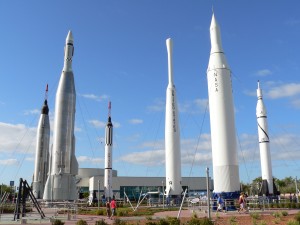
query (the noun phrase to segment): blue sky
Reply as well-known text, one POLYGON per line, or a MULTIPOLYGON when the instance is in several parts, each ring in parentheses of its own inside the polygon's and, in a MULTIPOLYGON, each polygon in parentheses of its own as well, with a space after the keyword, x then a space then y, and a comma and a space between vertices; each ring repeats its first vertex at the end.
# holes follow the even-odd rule
POLYGON ((113 168, 117 170, 119 176, 165 176, 164 155, 164 133, 165 99, 167 83, 167 53, 165 41, 170 36, 173 40, 174 81, 176 86, 180 115, 182 163, 182 176, 205 176, 205 166, 212 167, 210 140, 209 112, 206 108, 208 100, 206 72, 210 50, 209 28, 212 15, 212 5, 221 30, 223 47, 232 71, 232 77, 241 182, 248 182, 261 175, 255 110, 257 100, 256 96, 257 80, 261 81, 265 104, 267 108, 273 170, 274 177, 282 178, 299 174, 300 144, 300 26, 299 1, 257 1, 195 1, 166 0, 162 1, 121 0, 115 1, 31 1, 20 1, 12 0, 0 2, 0 148, 0 181, 7 184, 11 180, 18 181, 21 176, 31 182, 34 168, 35 142, 36 129, 44 96, 45 85, 49 84, 49 101, 51 125, 53 129, 55 95, 63 64, 63 51, 66 37, 69 29, 73 32, 75 49, 73 65, 77 95, 76 126, 76 154, 81 168, 104 166, 104 129, 107 119, 107 101, 112 100, 112 118, 114 126, 113 168))

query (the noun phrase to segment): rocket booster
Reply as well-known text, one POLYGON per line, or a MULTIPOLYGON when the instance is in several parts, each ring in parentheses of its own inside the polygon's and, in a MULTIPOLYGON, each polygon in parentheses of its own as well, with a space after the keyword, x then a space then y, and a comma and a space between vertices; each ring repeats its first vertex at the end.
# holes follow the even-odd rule
POLYGON ((267 118, 267 114, 265 106, 263 100, 262 90, 261 89, 258 80, 257 97, 258 99, 256 108, 256 112, 258 128, 258 135, 260 152, 261 164, 261 168, 263 185, 262 189, 265 195, 272 194, 274 194, 273 183, 272 169, 269 142, 268 129, 267 118))
POLYGON ((212 151, 213 165, 214 187, 214 193, 226 192, 225 193, 237 192, 240 188, 238 163, 236 141, 236 136, 233 99, 232 93, 231 72, 222 47, 220 31, 219 25, 218 25, 214 15, 213 14, 210 28, 211 50, 207 72, 209 103, 210 117, 212 151))
POLYGON ((53 145, 51 156, 51 170, 47 180, 43 199, 50 201, 77 200, 77 193, 76 189, 75 176, 78 172, 78 163, 75 156, 75 143, 74 128, 75 116, 76 94, 74 81, 74 77, 72 69, 72 59, 74 51, 73 40, 73 36, 71 31, 69 31, 66 40, 64 60, 64 67, 60 79, 56 95, 54 128, 53 145))
POLYGON ((111 121, 111 102, 109 102, 108 109, 109 109, 108 120, 105 131, 105 168, 104 181, 104 185, 105 195, 107 199, 112 199, 113 195, 112 182, 112 157, 113 137, 113 125, 111 121))
POLYGON ((50 130, 49 115, 49 110, 47 102, 47 99, 48 85, 47 85, 45 98, 43 107, 42 108, 37 130, 37 143, 36 147, 35 166, 33 184, 33 193, 36 198, 39 199, 43 198, 44 191, 44 187, 46 182, 48 173, 49 155, 49 150, 50 130))
POLYGON ((166 92, 166 107, 165 130, 165 150, 166 172, 166 195, 172 196, 176 196, 181 195, 182 191, 181 180, 181 162, 180 139, 180 135, 177 104, 175 84, 173 82, 172 54, 172 41, 169 37, 166 41, 168 56, 168 84, 166 92))

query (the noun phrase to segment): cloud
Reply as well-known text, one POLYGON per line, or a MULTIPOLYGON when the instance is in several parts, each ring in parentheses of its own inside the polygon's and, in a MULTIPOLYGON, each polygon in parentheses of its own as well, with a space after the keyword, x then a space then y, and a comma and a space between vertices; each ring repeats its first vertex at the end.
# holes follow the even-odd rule
POLYGON ((3 160, 0 160, 0 165, 4 165, 13 166, 19 165, 19 163, 17 159, 7 159, 3 160))
POLYGON ((33 157, 26 157, 25 160, 28 161, 35 161, 35 158, 33 157))
POLYGON ((42 113, 40 112, 42 111, 38 109, 34 109, 32 110, 26 110, 24 111, 24 115, 34 115, 42 113))
POLYGON ((300 24, 300 20, 298 19, 290 19, 286 21, 286 24, 289 26, 298 26, 300 24))
POLYGON ((292 97, 297 95, 300 94, 300 84, 296 83, 290 83, 288 84, 283 84, 279 86, 275 87, 273 87, 269 90, 266 93, 265 91, 265 96, 272 99, 275 99, 287 97, 292 97))
POLYGON ((104 94, 105 95, 98 96, 94 94, 79 94, 79 96, 89 99, 97 101, 102 101, 109 98, 109 96, 104 94))
POLYGON ((264 69, 257 71, 255 74, 258 76, 267 76, 272 74, 272 71, 268 69, 264 69))
POLYGON ((104 159, 102 158, 97 158, 85 156, 78 156, 77 159, 78 162, 81 163, 86 163, 99 164, 104 162, 104 159))
POLYGON ((293 107, 300 109, 300 99, 295 99, 297 100, 293 100, 291 103, 293 107))
POLYGON ((148 111, 153 112, 161 112, 165 110, 165 101, 161 99, 158 99, 154 100, 154 101, 153 105, 147 107, 148 111))
POLYGON ((12 124, 0 122, 0 152, 4 152, 12 154, 17 152, 30 153, 35 153, 36 137, 36 132, 37 128, 31 127, 27 127, 26 125, 22 124, 12 124))
POLYGON ((153 151, 134 152, 120 158, 120 160, 125 161, 125 162, 139 165, 150 166, 156 166, 161 165, 164 163, 165 159, 165 151, 163 150, 151 150, 153 151))
MULTIPOLYGON (((93 126, 97 128, 103 128, 105 127, 107 123, 105 122, 104 122, 97 120, 89 120, 88 122, 93 126)), ((120 123, 112 121, 114 129, 115 128, 119 128, 121 126, 120 123)))
POLYGON ((106 125, 107 124, 103 122, 98 120, 89 120, 91 121, 87 121, 95 127, 98 128, 104 128, 106 125))
POLYGON ((133 119, 129 120, 129 123, 132 124, 142 124, 143 122, 143 120, 139 119, 133 119))

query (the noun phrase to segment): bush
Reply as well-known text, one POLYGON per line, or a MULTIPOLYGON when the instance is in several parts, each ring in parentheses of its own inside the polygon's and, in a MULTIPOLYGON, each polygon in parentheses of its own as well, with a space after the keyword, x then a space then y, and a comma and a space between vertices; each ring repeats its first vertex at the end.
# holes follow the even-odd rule
POLYGON ((260 221, 259 224, 260 225, 267 225, 267 222, 263 220, 264 221, 260 221))
POLYGON ((104 215, 105 213, 105 211, 100 209, 97 209, 95 213, 97 215, 104 215))
POLYGON ((51 224, 54 225, 65 225, 63 224, 65 223, 60 220, 59 219, 55 219, 54 222, 53 220, 51 224))
POLYGON ((206 218, 192 218, 189 222, 188 220, 187 225, 213 225, 213 222, 209 219, 205 217, 206 218))
POLYGON ((276 218, 280 218, 282 215, 283 214, 279 212, 275 212, 271 214, 276 218))
POLYGON ((165 219, 160 219, 158 223, 156 224, 161 225, 169 225, 168 221, 165 219))
POLYGON ((300 222, 295 220, 289 220, 287 223, 287 225, 300 225, 300 222))
POLYGON ((75 223, 77 224, 75 225, 88 225, 86 221, 81 219, 75 223))
POLYGON ((180 225, 180 220, 175 217, 168 217, 167 220, 169 224, 174 225, 180 225))
POLYGON ((295 215, 294 219, 299 222, 300 222, 300 212, 299 212, 295 215))
POLYGON ((99 221, 97 221, 96 220, 95 225, 108 225, 103 219, 99 221))
POLYGON ((126 225, 126 222, 124 221, 119 220, 121 219, 115 219, 113 224, 116 225, 126 225))
POLYGON ((287 211, 283 211, 281 212, 282 216, 287 216, 288 214, 288 212, 287 211))
POLYGON ((250 215, 252 218, 258 220, 256 219, 260 219, 260 217, 261 217, 259 213, 250 213, 250 215))
POLYGON ((237 218, 235 216, 231 216, 229 220, 229 224, 232 225, 236 225, 237 223, 237 218))

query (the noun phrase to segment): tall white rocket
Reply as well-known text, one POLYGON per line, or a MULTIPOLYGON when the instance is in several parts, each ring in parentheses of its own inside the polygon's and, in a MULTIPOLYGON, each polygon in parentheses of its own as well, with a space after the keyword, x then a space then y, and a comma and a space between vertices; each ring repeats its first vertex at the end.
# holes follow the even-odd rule
POLYGON ((257 101, 256 112, 258 128, 258 134, 260 153, 261 162, 262 182, 262 194, 268 195, 270 194, 274 194, 273 181, 272 170, 271 159, 269 143, 268 127, 267 118, 267 114, 265 106, 263 100, 262 90, 261 89, 258 80, 257 96, 258 100, 257 101))
POLYGON ((72 32, 70 30, 66 39, 64 61, 64 65, 56 94, 55 108, 53 138, 53 145, 51 155, 51 170, 46 183, 43 199, 49 201, 63 201, 67 200, 72 201, 78 198, 76 187, 75 177, 78 173, 78 163, 75 154, 75 140, 74 131, 75 117, 76 95, 72 65, 72 61, 74 50, 73 42, 74 43, 72 32))
POLYGON ((211 135, 214 185, 214 192, 219 193, 223 192, 229 194, 235 192, 239 192, 240 189, 238 161, 237 152, 235 122, 233 98, 232 93, 231 72, 224 53, 223 51, 219 26, 213 13, 210 28, 211 49, 207 73, 209 102, 211 135))
POLYGON ((113 137, 113 125, 111 121, 111 102, 109 102, 108 109, 108 121, 105 130, 105 166, 104 183, 104 187, 105 195, 106 199, 111 199, 113 198, 112 179, 112 157, 113 137))
POLYGON ((35 160, 35 166, 33 182, 32 187, 34 196, 38 199, 42 199, 43 197, 44 191, 44 187, 46 183, 48 173, 49 163, 49 147, 50 133, 49 110, 47 102, 48 85, 47 84, 45 98, 43 107, 42 108, 40 117, 37 130, 37 140, 35 160))
POLYGON ((176 196, 181 195, 182 191, 181 180, 181 162, 180 139, 180 135, 177 104, 176 93, 175 86, 173 80, 172 55, 172 41, 169 37, 166 41, 168 56, 168 84, 166 92, 166 106, 165 129, 165 151, 166 173, 166 195, 171 196, 176 196))

